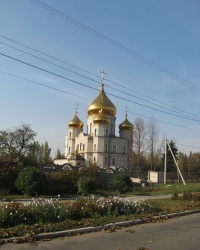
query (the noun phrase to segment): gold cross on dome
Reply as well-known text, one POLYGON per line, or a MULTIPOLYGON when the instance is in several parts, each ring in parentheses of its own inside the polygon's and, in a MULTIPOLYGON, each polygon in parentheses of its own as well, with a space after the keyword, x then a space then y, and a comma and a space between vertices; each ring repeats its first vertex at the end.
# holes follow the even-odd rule
POLYGON ((103 68, 101 68, 103 69, 99 72, 102 73, 102 79, 101 81, 104 85, 104 75, 106 74, 103 68))
POLYGON ((78 103, 74 104, 76 105, 75 111, 76 109, 76 114, 78 114, 78 110, 79 104, 78 103))
POLYGON ((126 118, 127 116, 127 111, 128 107, 126 105, 125 109, 126 107, 126 118))

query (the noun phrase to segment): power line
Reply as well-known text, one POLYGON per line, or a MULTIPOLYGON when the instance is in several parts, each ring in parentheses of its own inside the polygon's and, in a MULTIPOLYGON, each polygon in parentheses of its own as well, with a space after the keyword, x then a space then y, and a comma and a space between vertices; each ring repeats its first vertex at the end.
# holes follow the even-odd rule
MULTIPOLYGON (((11 48, 19 51, 29 55, 33 57, 48 63, 58 67, 75 74, 90 80, 95 82, 98 83, 100 82, 98 81, 97 81, 93 79, 78 73, 61 66, 54 63, 48 61, 44 59, 37 56, 31 54, 20 49, 14 47, 10 45, 6 44, 2 42, 0 42, 2 44, 11 48)), ((182 113, 175 111, 172 110, 157 104, 151 102, 138 97, 126 92, 112 87, 108 85, 109 88, 119 91, 122 93, 126 94, 135 98, 151 104, 170 111, 175 113, 183 115, 182 114, 182 113)), ((193 116, 199 117, 198 116, 182 110, 180 110, 193 116)), ((118 86, 122 87, 122 86, 116 83, 114 83, 118 86)))
POLYGON ((176 144, 187 147, 200 149, 200 147, 196 147, 183 144, 177 143, 176 141, 176 144))
MULTIPOLYGON (((53 72, 44 69, 31 64, 15 58, 2 53, 0 53, 0 55, 1 55, 8 58, 26 65, 40 70, 50 74, 61 78, 72 82, 83 86, 94 90, 99 91, 99 90, 95 88, 79 82, 69 78, 65 77, 53 72)), ((198 122, 200 122, 199 120, 186 117, 178 115, 173 114, 168 112, 151 107, 140 103, 135 102, 119 96, 110 93, 106 93, 112 96, 122 100, 128 101, 128 102, 136 104, 141 106, 144 107, 151 109, 168 114, 174 116, 198 122)))
POLYGON ((83 75, 71 70, 61 66, 57 64, 51 62, 40 57, 34 55, 30 53, 29 53, 17 48, 2 42, 0 42, 0 44, 2 44, 16 50, 28 55, 38 59, 45 62, 58 67, 70 72, 82 77, 83 77, 89 80, 93 81, 97 83, 98 83, 100 82, 93 79, 83 75))
MULTIPOLYGON (((40 57, 34 55, 30 53, 26 52, 25 51, 12 46, 2 42, 0 42, 0 44, 2 44, 6 46, 16 50, 33 57, 50 64, 65 70, 77 75, 83 77, 87 79, 95 82, 99 84, 99 81, 97 81, 93 79, 81 74, 66 68, 59 65, 51 62, 40 57)), ((119 91, 121 93, 128 95, 137 99, 148 103, 153 105, 167 110, 178 114, 183 115, 186 117, 188 117, 181 113, 167 108, 157 104, 151 102, 139 97, 133 95, 122 90, 117 89, 108 85, 108 88, 119 91)), ((191 114, 189 114, 193 116, 195 115, 191 114)), ((122 87, 121 85, 120 87, 122 87)), ((196 117, 198 117, 197 115, 196 117)))
MULTIPOLYGON (((88 100, 90 99, 79 95, 74 94, 67 91, 62 90, 57 88, 51 87, 47 85, 39 83, 35 81, 30 80, 23 77, 18 76, 10 73, 6 72, 0 70, 0 74, 1 73, 17 78, 34 84, 44 87, 60 92, 77 97, 83 99, 90 101, 88 100)), ((200 132, 200 130, 192 128, 187 127, 180 125, 168 122, 153 118, 155 119, 153 120, 171 125, 178 127, 184 128, 190 130, 192 130, 200 132)), ((143 115, 130 111, 129 112, 129 113, 140 116, 147 118, 152 118, 144 115, 143 115)), ((117 110, 126 111, 123 109, 117 108, 117 110)))
MULTIPOLYGON (((156 118, 153 118, 155 120, 159 122, 171 125, 178 127, 180 127, 186 129, 192 130, 200 132, 200 130, 198 129, 191 128, 184 126, 176 124, 169 122, 164 121, 156 118)), ((152 118, 150 117, 143 115, 130 111, 129 112, 129 113, 143 117, 147 118, 149 118, 147 119, 152 118)), ((125 110, 118 108, 118 110, 120 110, 125 111, 125 110)))
POLYGON ((88 98, 78 95, 74 94, 70 92, 66 91, 53 87, 40 83, 39 83, 35 81, 30 80, 19 76, 17 76, 13 74, 6 72, 0 70, 1 73, 17 78, 22 80, 27 81, 34 84, 39 85, 43 87, 44 87, 60 92, 75 96, 76 97, 81 98, 86 100, 90 100, 88 98))
MULTIPOLYGON (((29 46, 25 45, 14 40, 1 35, 0 36, 1 37, 15 43, 19 45, 29 49, 35 52, 39 53, 48 57, 55 60, 70 66, 83 71, 92 75, 96 77, 101 78, 101 77, 97 75, 83 69, 79 67, 73 65, 57 58, 45 53, 38 50, 34 49, 29 46)), ((184 110, 177 108, 171 105, 165 103, 156 99, 140 93, 124 86, 121 86, 121 85, 106 78, 105 79, 105 80, 116 85, 125 89, 129 91, 134 92, 140 95, 148 98, 152 100, 165 105, 172 108, 191 115, 195 117, 200 117, 184 110)), ((88 77, 82 75, 78 73, 53 63, 46 60, 33 55, 22 50, 21 50, 9 45, 2 42, 0 42, 2 44, 8 46, 12 48, 20 51, 27 54, 44 61, 54 65, 58 67, 62 68, 68 71, 83 77, 96 82, 98 83, 100 82, 96 81, 95 80, 88 77)), ((175 112, 174 110, 168 109, 173 112, 175 112)), ((113 88, 108 85, 107 87, 111 88, 113 88)), ((125 93, 129 95, 131 94, 129 93, 125 93)), ((132 96, 134 97, 139 99, 138 97, 132 96)), ((163 107, 161 108, 163 108, 167 109, 168 108, 163 107)), ((147 102, 149 101, 143 100, 147 102)), ((161 107, 161 106, 158 105, 157 106, 161 107)), ((156 105, 157 104, 154 104, 152 105, 156 105)), ((150 101, 149 103, 151 103, 150 101)))
POLYGON ((78 67, 66 62, 66 61, 61 60, 55 57, 40 51, 35 49, 31 47, 21 43, 9 38, 4 36, 0 34, 0 38, 1 37, 7 40, 17 44, 24 47, 29 49, 35 52, 39 53, 48 57, 55 60, 70 66, 85 72, 92 75, 100 78, 101 77, 90 72, 79 67, 78 67))
MULTIPOLYGON (((127 87, 123 86, 121 86, 121 85, 117 83, 107 79, 106 77, 105 80, 107 80, 107 81, 116 85, 124 88, 125 89, 138 94, 145 97, 149 98, 149 99, 165 105, 172 108, 180 111, 184 113, 186 113, 195 117, 199 117, 200 119, 200 116, 193 114, 182 109, 178 108, 166 103, 156 99, 144 94, 142 94, 139 92, 133 90, 127 87)), ((171 108, 170 110, 172 111, 171 108)))
POLYGON ((130 49, 102 34, 93 29, 70 17, 57 10, 46 4, 38 0, 29 0, 36 4, 66 20, 72 23, 82 29, 85 30, 90 33, 107 42, 127 53, 132 56, 142 61, 152 67, 160 71, 182 83, 196 90, 200 91, 200 87, 187 80, 183 78, 154 62, 144 57, 130 49))

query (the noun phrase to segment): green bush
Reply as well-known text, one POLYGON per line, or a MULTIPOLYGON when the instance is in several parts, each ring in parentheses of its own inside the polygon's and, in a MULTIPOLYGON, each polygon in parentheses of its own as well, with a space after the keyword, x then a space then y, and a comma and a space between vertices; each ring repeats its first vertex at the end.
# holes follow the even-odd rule
POLYGON ((114 191, 117 191, 119 193, 125 193, 131 190, 132 185, 132 181, 131 181, 130 177, 124 174, 119 174, 117 175, 113 175, 111 179, 111 181, 109 185, 110 185, 110 189, 114 191))
POLYGON ((17 166, 16 167, 12 165, 7 165, 9 166, 3 166, 1 167, 0 176, 0 190, 4 190, 6 194, 7 191, 7 194, 12 193, 17 193, 17 190, 15 186, 15 182, 18 176, 19 172, 17 166))
POLYGON ((78 192, 80 194, 87 195, 91 192, 93 185, 93 179, 89 177, 85 176, 80 176, 80 177, 77 182, 78 192))
POLYGON ((40 194, 42 193, 44 188, 46 184, 46 177, 45 173, 38 169, 34 167, 25 167, 19 174, 19 175, 15 183, 16 186, 18 190, 22 192, 25 195, 31 195, 29 196, 40 194))
POLYGON ((73 194, 77 193, 77 181, 79 176, 77 172, 69 171, 71 172, 63 173, 65 172, 50 173, 46 174, 48 182, 46 187, 45 189, 45 193, 48 194, 54 195, 63 194, 73 194))

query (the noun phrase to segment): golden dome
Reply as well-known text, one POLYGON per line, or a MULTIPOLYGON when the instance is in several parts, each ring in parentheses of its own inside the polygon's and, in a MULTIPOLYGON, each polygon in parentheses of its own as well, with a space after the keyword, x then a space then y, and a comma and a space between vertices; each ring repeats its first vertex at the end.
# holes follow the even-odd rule
POLYGON ((102 109, 103 114, 106 115, 111 116, 115 116, 116 112, 116 108, 115 106, 110 100, 107 96, 104 91, 104 84, 101 84, 101 88, 100 92, 96 98, 88 107, 87 112, 89 116, 92 115, 99 115, 100 110, 102 109))
POLYGON ((126 130, 129 131, 133 131, 134 127, 132 123, 129 122, 127 118, 127 114, 126 113, 126 118, 119 126, 119 130, 122 131, 126 130))
POLYGON ((95 123, 93 124, 100 124, 109 125, 110 121, 108 117, 107 116, 103 114, 102 110, 100 110, 100 114, 94 118, 93 122, 95 123))
POLYGON ((84 124, 83 123, 79 118, 78 119, 77 112, 74 116, 73 120, 70 121, 68 125, 70 127, 78 128, 82 129, 84 124))

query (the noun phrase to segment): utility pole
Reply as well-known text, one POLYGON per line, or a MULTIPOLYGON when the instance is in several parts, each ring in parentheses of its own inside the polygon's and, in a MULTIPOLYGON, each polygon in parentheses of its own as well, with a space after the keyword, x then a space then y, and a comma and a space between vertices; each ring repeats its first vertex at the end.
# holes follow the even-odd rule
POLYGON ((164 169, 164 184, 166 184, 166 173, 167 159, 167 138, 165 141, 165 156, 164 169))
MULTIPOLYGON (((168 146, 170 151, 176 165, 178 172, 179 173, 184 184, 185 186, 186 184, 183 177, 179 168, 176 160, 171 148, 169 143, 166 139, 166 149, 168 144, 168 146)), ((165 153, 165 158, 166 156, 166 151, 165 153)))

